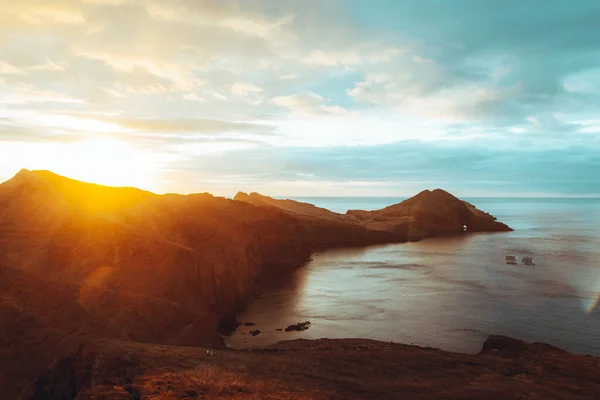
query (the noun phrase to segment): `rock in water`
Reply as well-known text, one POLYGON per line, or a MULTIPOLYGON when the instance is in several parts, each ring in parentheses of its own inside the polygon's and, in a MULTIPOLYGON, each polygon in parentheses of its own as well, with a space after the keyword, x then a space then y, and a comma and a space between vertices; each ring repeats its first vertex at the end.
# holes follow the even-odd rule
POLYGON ((285 329, 286 332, 295 331, 304 331, 310 328, 311 322, 307 321, 299 323, 290 325, 285 329))

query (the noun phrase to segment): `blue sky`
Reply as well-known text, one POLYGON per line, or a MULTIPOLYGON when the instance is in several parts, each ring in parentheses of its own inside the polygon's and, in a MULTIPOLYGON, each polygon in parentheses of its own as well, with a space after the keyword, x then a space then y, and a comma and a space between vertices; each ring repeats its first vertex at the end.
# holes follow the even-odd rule
POLYGON ((80 179, 109 184, 138 186, 160 192, 209 192, 229 196, 240 190, 292 196, 343 195, 405 196, 427 188, 441 187, 463 196, 600 196, 600 24, 600 3, 593 1, 411 1, 389 0, 278 1, 106 0, 25 0, 0 4, 0 179, 7 179, 22 167, 48 169, 80 179))

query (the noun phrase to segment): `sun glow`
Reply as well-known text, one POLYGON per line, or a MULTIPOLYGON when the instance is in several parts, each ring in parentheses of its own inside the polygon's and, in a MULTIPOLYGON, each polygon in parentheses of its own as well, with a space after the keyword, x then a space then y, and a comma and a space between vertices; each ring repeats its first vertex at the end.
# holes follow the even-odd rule
POLYGON ((131 186, 141 188, 147 188, 151 181, 152 164, 148 155, 126 143, 113 140, 93 140, 65 145, 64 149, 58 153, 64 153, 64 158, 54 161, 59 164, 55 167, 56 172, 78 180, 113 186, 131 186))
POLYGON ((154 158, 150 153, 124 141, 100 139, 67 143, 2 143, 0 154, 0 165, 15 172, 22 168, 48 170, 58 174, 82 181, 111 186, 129 186, 153 191, 157 191, 155 175, 156 167, 154 158))
POLYGON ((94 141, 79 142, 67 146, 65 157, 57 168, 58 172, 75 179, 111 186, 132 186, 146 189, 151 182, 152 163, 148 155, 126 143, 113 140, 92 140, 94 141))

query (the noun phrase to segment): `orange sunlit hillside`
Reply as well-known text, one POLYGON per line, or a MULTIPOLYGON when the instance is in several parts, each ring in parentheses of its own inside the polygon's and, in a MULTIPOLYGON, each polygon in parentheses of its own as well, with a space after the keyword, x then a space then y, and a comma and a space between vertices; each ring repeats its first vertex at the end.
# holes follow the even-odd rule
POLYGON ((120 209, 125 209, 153 196, 156 196, 153 193, 130 187, 115 187, 105 186, 93 183, 88 183, 63 177, 55 174, 49 171, 37 171, 21 170, 13 179, 11 183, 17 185, 26 182, 31 185, 41 185, 46 187, 58 196, 71 204, 82 208, 87 211, 92 211, 96 212, 105 211, 114 211, 120 209))

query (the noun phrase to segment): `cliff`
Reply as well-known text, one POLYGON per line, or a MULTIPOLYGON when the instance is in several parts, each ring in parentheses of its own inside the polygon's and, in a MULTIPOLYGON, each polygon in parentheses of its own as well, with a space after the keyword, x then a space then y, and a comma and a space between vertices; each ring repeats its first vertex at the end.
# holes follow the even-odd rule
MULTIPOLYGON (((342 215, 302 203, 269 199, 250 194, 253 203, 216 197, 209 194, 179 195, 158 195, 133 188, 115 188, 79 182, 44 171, 22 170, 12 179, 0 185, 0 385, 3 389, 0 398, 10 398, 58 356, 65 354, 84 341, 95 341, 106 338, 147 343, 222 347, 220 332, 233 327, 235 313, 266 285, 277 282, 279 278, 305 263, 313 251, 331 247, 357 246, 404 241, 412 237, 403 229, 396 229, 398 219, 406 218, 407 206, 400 205, 372 213, 342 215), (381 214, 389 225, 380 225, 381 214)), ((419 202, 409 210, 415 213, 413 227, 430 235, 454 231, 457 224, 474 217, 457 206, 447 207, 447 220, 433 219, 446 230, 429 229, 426 206, 434 213, 439 205, 419 202)))
POLYGON ((296 218, 276 209, 269 209, 206 194, 160 196, 132 188, 112 188, 75 181, 44 171, 23 170, 12 179, 0 185, 0 326, 0 381, 4 390, 0 398, 22 386, 24 380, 31 379, 59 353, 58 348, 66 341, 78 342, 87 338, 112 338, 145 342, 193 345, 221 345, 220 329, 230 329, 236 311, 265 285, 305 263, 314 249, 330 246, 362 245, 389 242, 392 238, 360 227, 322 226, 309 232, 296 218))
MULTIPOLYGON (((206 195, 179 196, 175 195, 160 196, 130 188, 110 188, 73 181, 45 172, 22 171, 12 180, 0 186, 0 263, 39 279, 52 279, 56 285, 72 288, 76 295, 71 298, 90 320, 102 320, 103 334, 136 340, 157 340, 169 343, 189 343, 219 340, 215 329, 219 316, 226 315, 257 290, 257 279, 275 269, 298 266, 310 255, 310 249, 306 243, 297 240, 299 227, 295 220, 280 212, 260 209, 241 203, 206 195), (178 315, 181 321, 172 321, 172 315, 178 315), (181 333, 190 331, 189 337, 181 333)), ((34 302, 36 293, 31 293, 30 302, 34 302)))

